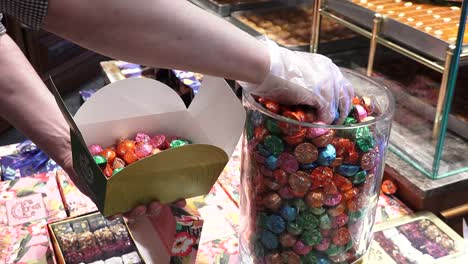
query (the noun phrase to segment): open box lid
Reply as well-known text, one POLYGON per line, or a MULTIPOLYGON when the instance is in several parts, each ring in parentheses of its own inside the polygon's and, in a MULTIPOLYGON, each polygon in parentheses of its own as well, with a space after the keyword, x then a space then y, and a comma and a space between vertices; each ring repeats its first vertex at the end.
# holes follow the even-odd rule
POLYGON ((71 134, 74 168, 86 181, 94 195, 93 200, 104 215, 126 211, 141 203, 147 203, 153 200, 168 202, 183 198, 187 198, 207 193, 210 189, 223 169, 235 148, 243 129, 245 120, 245 112, 240 102, 231 89, 223 79, 207 76, 199 92, 188 109, 176 92, 166 85, 154 80, 142 78, 128 79, 107 85, 101 89, 81 107, 73 119, 67 110, 58 92, 54 91, 58 103, 71 128, 71 134), (115 144, 119 138, 133 138, 137 132, 144 132, 151 135, 158 134, 175 135, 192 140, 195 144, 167 150, 139 161, 130 165, 114 176, 107 180, 93 160, 86 146, 92 144, 99 144, 105 147, 115 144))

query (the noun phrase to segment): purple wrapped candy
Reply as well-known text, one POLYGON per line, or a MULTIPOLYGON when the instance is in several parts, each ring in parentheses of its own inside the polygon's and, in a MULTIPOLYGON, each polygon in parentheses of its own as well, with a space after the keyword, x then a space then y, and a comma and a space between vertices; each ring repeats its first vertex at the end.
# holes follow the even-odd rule
POLYGON ((292 155, 286 152, 283 152, 278 158, 277 162, 281 169, 285 171, 286 173, 290 174, 296 172, 299 168, 299 164, 295 157, 292 155))
POLYGON ((344 213, 332 218, 332 226, 333 228, 337 228, 345 226, 348 222, 349 218, 347 214, 344 213))
POLYGON ((150 142, 151 139, 149 135, 145 133, 140 132, 136 134, 135 140, 137 143, 141 143, 150 142))
POLYGON ((331 240, 330 239, 330 238, 325 237, 320 243, 314 246, 314 248, 318 251, 322 251, 322 252, 327 250, 329 248, 331 240))
POLYGON ((300 240, 298 240, 294 246, 293 251, 299 255, 306 255, 312 250, 312 246, 307 245, 303 242, 300 240))
POLYGON ((97 155, 103 151, 103 150, 102 146, 101 146, 97 144, 93 144, 88 146, 88 149, 92 156, 93 156, 97 155))

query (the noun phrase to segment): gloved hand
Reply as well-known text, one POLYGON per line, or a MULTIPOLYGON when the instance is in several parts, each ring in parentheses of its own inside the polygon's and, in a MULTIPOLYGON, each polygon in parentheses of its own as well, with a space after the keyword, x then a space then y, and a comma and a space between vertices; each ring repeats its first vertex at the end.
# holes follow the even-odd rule
POLYGON ((242 82, 240 82, 242 87, 253 94, 273 100, 285 105, 296 105, 301 104, 316 107, 319 121, 329 124, 333 123, 341 124, 349 113, 351 106, 351 102, 354 95, 354 91, 351 85, 343 76, 339 68, 328 58, 322 55, 302 52, 296 52, 280 47, 274 42, 263 36, 260 40, 268 46, 270 57, 270 72, 265 79, 260 85, 242 82))

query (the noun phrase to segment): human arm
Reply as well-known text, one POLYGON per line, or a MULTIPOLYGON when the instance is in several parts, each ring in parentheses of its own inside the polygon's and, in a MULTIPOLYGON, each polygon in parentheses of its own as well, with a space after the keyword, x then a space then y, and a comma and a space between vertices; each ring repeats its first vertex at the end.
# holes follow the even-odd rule
POLYGON ((206 74, 255 83, 261 83, 269 71, 269 54, 264 45, 251 36, 223 20, 200 9, 187 1, 159 0, 141 0, 137 1, 119 0, 49 0, 49 10, 43 25, 45 29, 81 45, 87 48, 111 57, 146 65, 162 68, 189 70, 206 74))
POLYGON ((351 86, 345 81, 338 68, 329 59, 317 54, 293 52, 279 47, 271 41, 259 41, 222 19, 200 9, 187 1, 157 0, 141 0, 137 1, 117 0, 49 0, 49 12, 43 25, 46 29, 83 46, 111 57, 160 68, 173 68, 193 71, 243 81, 243 87, 256 94, 287 104, 305 104, 317 107, 321 121, 332 123, 339 107, 340 118, 337 122, 342 122, 349 111, 351 99, 353 95, 351 86))

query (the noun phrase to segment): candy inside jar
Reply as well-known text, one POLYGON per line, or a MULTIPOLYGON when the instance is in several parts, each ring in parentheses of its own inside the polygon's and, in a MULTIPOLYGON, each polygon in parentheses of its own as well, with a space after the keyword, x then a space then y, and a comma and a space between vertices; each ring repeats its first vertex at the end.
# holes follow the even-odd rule
POLYGON ((117 141, 115 145, 104 148, 97 144, 93 144, 87 147, 92 154, 95 162, 101 169, 106 177, 110 178, 122 170, 127 166, 138 161, 139 160, 158 153, 164 150, 191 144, 191 140, 183 139, 178 137, 159 134, 152 137, 146 133, 138 132, 134 139, 121 139, 117 141))
POLYGON ((315 109, 303 106, 285 106, 264 98, 260 98, 247 93, 243 98, 247 113, 247 119, 244 135, 242 165, 241 200, 241 227, 240 231, 241 263, 352 263, 363 258, 367 252, 372 236, 371 232, 383 170, 385 153, 394 109, 393 98, 387 89, 368 79, 350 71, 343 70, 343 74, 352 83, 356 93, 351 110, 344 125, 326 125, 315 118, 318 114, 315 109))

